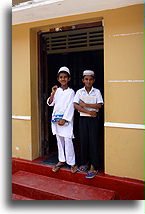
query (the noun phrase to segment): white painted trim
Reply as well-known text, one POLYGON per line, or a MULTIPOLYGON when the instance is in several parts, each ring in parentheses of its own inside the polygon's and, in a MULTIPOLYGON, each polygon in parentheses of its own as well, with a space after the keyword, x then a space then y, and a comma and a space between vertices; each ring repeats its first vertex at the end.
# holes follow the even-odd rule
POLYGON ((12 6, 12 12, 20 11, 22 10, 29 9, 34 7, 38 7, 51 4, 54 3, 61 2, 65 0, 45 0, 47 1, 43 0, 39 0, 37 1, 30 1, 24 2, 14 6, 13 8, 12 6))
POLYGON ((19 115, 15 116, 17 115, 12 115, 12 119, 16 119, 25 120, 31 120, 31 116, 17 116, 19 115))
POLYGON ((107 81, 112 83, 115 82, 115 83, 118 82, 133 83, 144 83, 144 80, 109 80, 107 81))
POLYGON ((106 122, 104 124, 105 127, 112 127, 121 128, 136 129, 145 129, 145 126, 141 124, 134 124, 120 123, 106 122))
POLYGON ((126 36, 139 35, 143 35, 145 33, 143 32, 136 32, 132 33, 126 33, 122 34, 124 33, 120 34, 116 34, 110 35, 114 37, 126 36))

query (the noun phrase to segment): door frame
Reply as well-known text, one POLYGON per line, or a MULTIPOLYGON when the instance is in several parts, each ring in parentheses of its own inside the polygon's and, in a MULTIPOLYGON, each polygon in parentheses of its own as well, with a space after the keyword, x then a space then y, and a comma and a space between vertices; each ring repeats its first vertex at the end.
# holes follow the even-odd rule
MULTIPOLYGON (((57 28, 52 28, 48 30, 50 31, 44 31, 46 32, 39 31, 37 35, 38 40, 38 99, 40 103, 39 104, 39 153, 40 157, 44 156, 44 150, 45 145, 42 145, 42 141, 44 140, 44 130, 43 126, 42 113, 44 114, 42 107, 42 105, 41 105, 43 101, 42 100, 42 77, 43 79, 42 74, 43 76, 42 72, 43 68, 42 61, 42 48, 43 44, 41 44, 41 38, 40 40, 41 35, 49 32, 54 33, 60 31, 66 31, 74 29, 74 30, 77 29, 92 27, 93 27, 97 26, 101 24, 103 27, 103 25, 102 21, 96 21, 98 22, 83 23, 75 25, 61 26, 63 27, 57 28)), ((103 30, 103 36, 104 34, 104 28, 103 30)))

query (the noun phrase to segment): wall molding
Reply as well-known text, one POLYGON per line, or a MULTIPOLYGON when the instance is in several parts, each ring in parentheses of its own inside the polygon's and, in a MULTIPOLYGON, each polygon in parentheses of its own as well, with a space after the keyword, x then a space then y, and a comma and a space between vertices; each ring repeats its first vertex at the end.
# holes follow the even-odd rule
POLYGON ((31 120, 31 116, 24 116, 12 115, 12 119, 25 120, 31 120))
POLYGON ((134 32, 132 33, 123 33, 110 35, 114 37, 128 36, 139 35, 143 35, 145 33, 143 32, 134 32))
POLYGON ((109 84, 111 82, 112 83, 121 82, 125 83, 123 82, 128 83, 144 83, 144 80, 108 80, 109 84))
POLYGON ((54 3, 56 3, 64 1, 65 0, 45 0, 47 1, 39 0, 35 0, 31 1, 28 1, 19 3, 19 4, 12 7, 12 12, 15 12, 28 9, 32 8, 37 7, 48 5, 54 3))
POLYGON ((106 122, 104 124, 105 127, 110 127, 121 128, 136 129, 145 129, 145 125, 139 124, 135 124, 121 123, 106 122))

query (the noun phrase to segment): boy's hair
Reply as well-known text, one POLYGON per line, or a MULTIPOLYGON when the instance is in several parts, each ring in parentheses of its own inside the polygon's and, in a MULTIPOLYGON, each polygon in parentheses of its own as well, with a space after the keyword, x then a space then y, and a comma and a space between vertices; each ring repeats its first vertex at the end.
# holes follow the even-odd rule
POLYGON ((71 77, 69 73, 65 71, 61 71, 57 74, 57 78, 59 78, 59 75, 62 73, 67 74, 68 78, 70 78, 71 77))
MULTIPOLYGON (((82 78, 82 79, 86 78, 84 77, 87 76, 89 75, 84 75, 82 78)), ((90 75, 89 76, 91 76, 93 77, 94 80, 95 78, 95 76, 90 75)))

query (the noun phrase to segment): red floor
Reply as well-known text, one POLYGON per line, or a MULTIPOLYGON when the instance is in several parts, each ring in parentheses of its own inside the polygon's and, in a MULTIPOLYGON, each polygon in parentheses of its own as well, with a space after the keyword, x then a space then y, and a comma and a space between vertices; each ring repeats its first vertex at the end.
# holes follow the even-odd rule
POLYGON ((115 197, 115 192, 96 187, 86 185, 67 181, 50 177, 45 176, 23 171, 19 171, 14 174, 12 179, 13 185, 13 189, 17 194, 22 195, 39 200, 113 200, 115 197))
MULTIPOLYGON (((83 173, 78 172, 74 174, 71 173, 69 169, 61 168, 59 172, 55 173, 52 172, 52 166, 40 163, 40 159, 33 161, 29 161, 18 159, 12 159, 13 183, 13 193, 19 196, 16 198, 21 198, 20 196, 36 200, 98 200, 144 200, 144 185, 143 181, 133 179, 123 178, 112 176, 107 175, 101 172, 97 176, 92 179, 86 179, 83 173), (87 198, 89 195, 89 199, 87 198)), ((13 197, 13 200, 30 200, 28 199, 15 199, 16 197, 13 197)))

